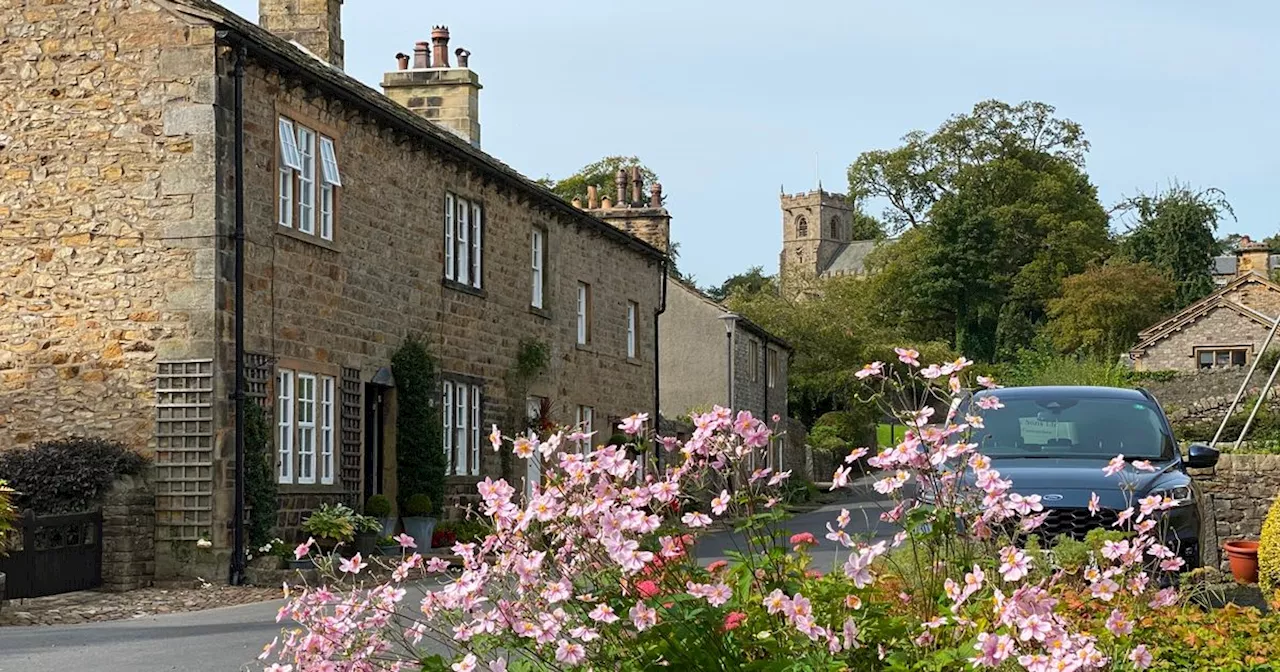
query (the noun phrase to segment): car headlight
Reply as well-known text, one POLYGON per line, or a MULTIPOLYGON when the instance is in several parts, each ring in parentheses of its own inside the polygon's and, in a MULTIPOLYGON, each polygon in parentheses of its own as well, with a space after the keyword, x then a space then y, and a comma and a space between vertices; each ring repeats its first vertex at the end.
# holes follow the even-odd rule
POLYGON ((1153 491, 1149 494, 1166 498, 1172 499, 1175 507, 1179 507, 1188 506, 1194 504, 1194 494, 1190 486, 1177 486, 1177 487, 1161 489, 1153 491))

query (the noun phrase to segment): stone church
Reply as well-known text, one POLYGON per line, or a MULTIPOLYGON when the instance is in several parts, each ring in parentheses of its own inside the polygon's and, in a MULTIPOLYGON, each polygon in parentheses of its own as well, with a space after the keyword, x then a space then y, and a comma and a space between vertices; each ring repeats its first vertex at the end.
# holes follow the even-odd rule
POLYGON ((783 296, 797 296, 811 291, 815 280, 846 275, 865 276, 868 272, 865 265, 867 257, 876 244, 875 240, 854 240, 852 232, 855 209, 845 195, 823 191, 820 184, 818 190, 794 194, 780 193, 783 233, 783 243, 779 266, 783 296))

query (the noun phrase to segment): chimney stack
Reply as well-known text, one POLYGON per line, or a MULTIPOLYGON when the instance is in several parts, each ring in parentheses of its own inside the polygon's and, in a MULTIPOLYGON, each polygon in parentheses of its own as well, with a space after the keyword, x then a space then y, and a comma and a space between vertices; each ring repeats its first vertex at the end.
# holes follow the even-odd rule
POLYGON ((446 68, 450 67, 448 56, 448 44, 450 35, 449 30, 446 26, 437 26, 433 28, 431 35, 432 47, 432 68, 446 68))
POLYGON ((656 182, 650 186, 650 199, 649 206, 652 208, 658 208, 662 207, 662 185, 656 182))
POLYGON ((479 92, 482 87, 477 74, 469 68, 470 51, 461 48, 457 49, 458 67, 452 67, 448 60, 449 29, 444 26, 437 26, 432 29, 430 42, 417 42, 414 49, 412 69, 405 69, 402 60, 398 58, 400 69, 385 73, 382 86, 386 96, 418 115, 450 131, 475 147, 480 147, 479 92))
POLYGON ((620 208, 626 201, 626 190, 627 174, 625 168, 619 168, 615 176, 615 182, 617 198, 617 203, 620 208))
POLYGON ((328 63, 340 69, 344 66, 344 43, 341 36, 341 13, 343 0, 259 0, 259 22, 261 27, 286 40, 297 43, 328 63))
POLYGON ((600 206, 598 190, 596 185, 589 185, 587 189, 588 203, 588 209, 598 209, 600 206))

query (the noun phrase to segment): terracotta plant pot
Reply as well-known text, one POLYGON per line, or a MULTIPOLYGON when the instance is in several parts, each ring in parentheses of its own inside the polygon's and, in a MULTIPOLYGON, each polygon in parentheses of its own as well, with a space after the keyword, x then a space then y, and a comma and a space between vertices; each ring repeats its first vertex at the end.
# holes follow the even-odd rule
POLYGON ((1229 560, 1232 573, 1237 582, 1244 584, 1254 584, 1258 582, 1259 575, 1258 556, 1259 541, 1254 540, 1238 540, 1225 542, 1224 547, 1229 560))

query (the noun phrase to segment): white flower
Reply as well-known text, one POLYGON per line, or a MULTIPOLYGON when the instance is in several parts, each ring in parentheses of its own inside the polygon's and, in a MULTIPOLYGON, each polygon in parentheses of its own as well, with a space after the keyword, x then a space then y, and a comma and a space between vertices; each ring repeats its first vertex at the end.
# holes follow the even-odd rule
POLYGON ((206 539, 202 538, 196 542, 196 546, 201 549, 207 549, 212 547, 212 542, 206 539))

